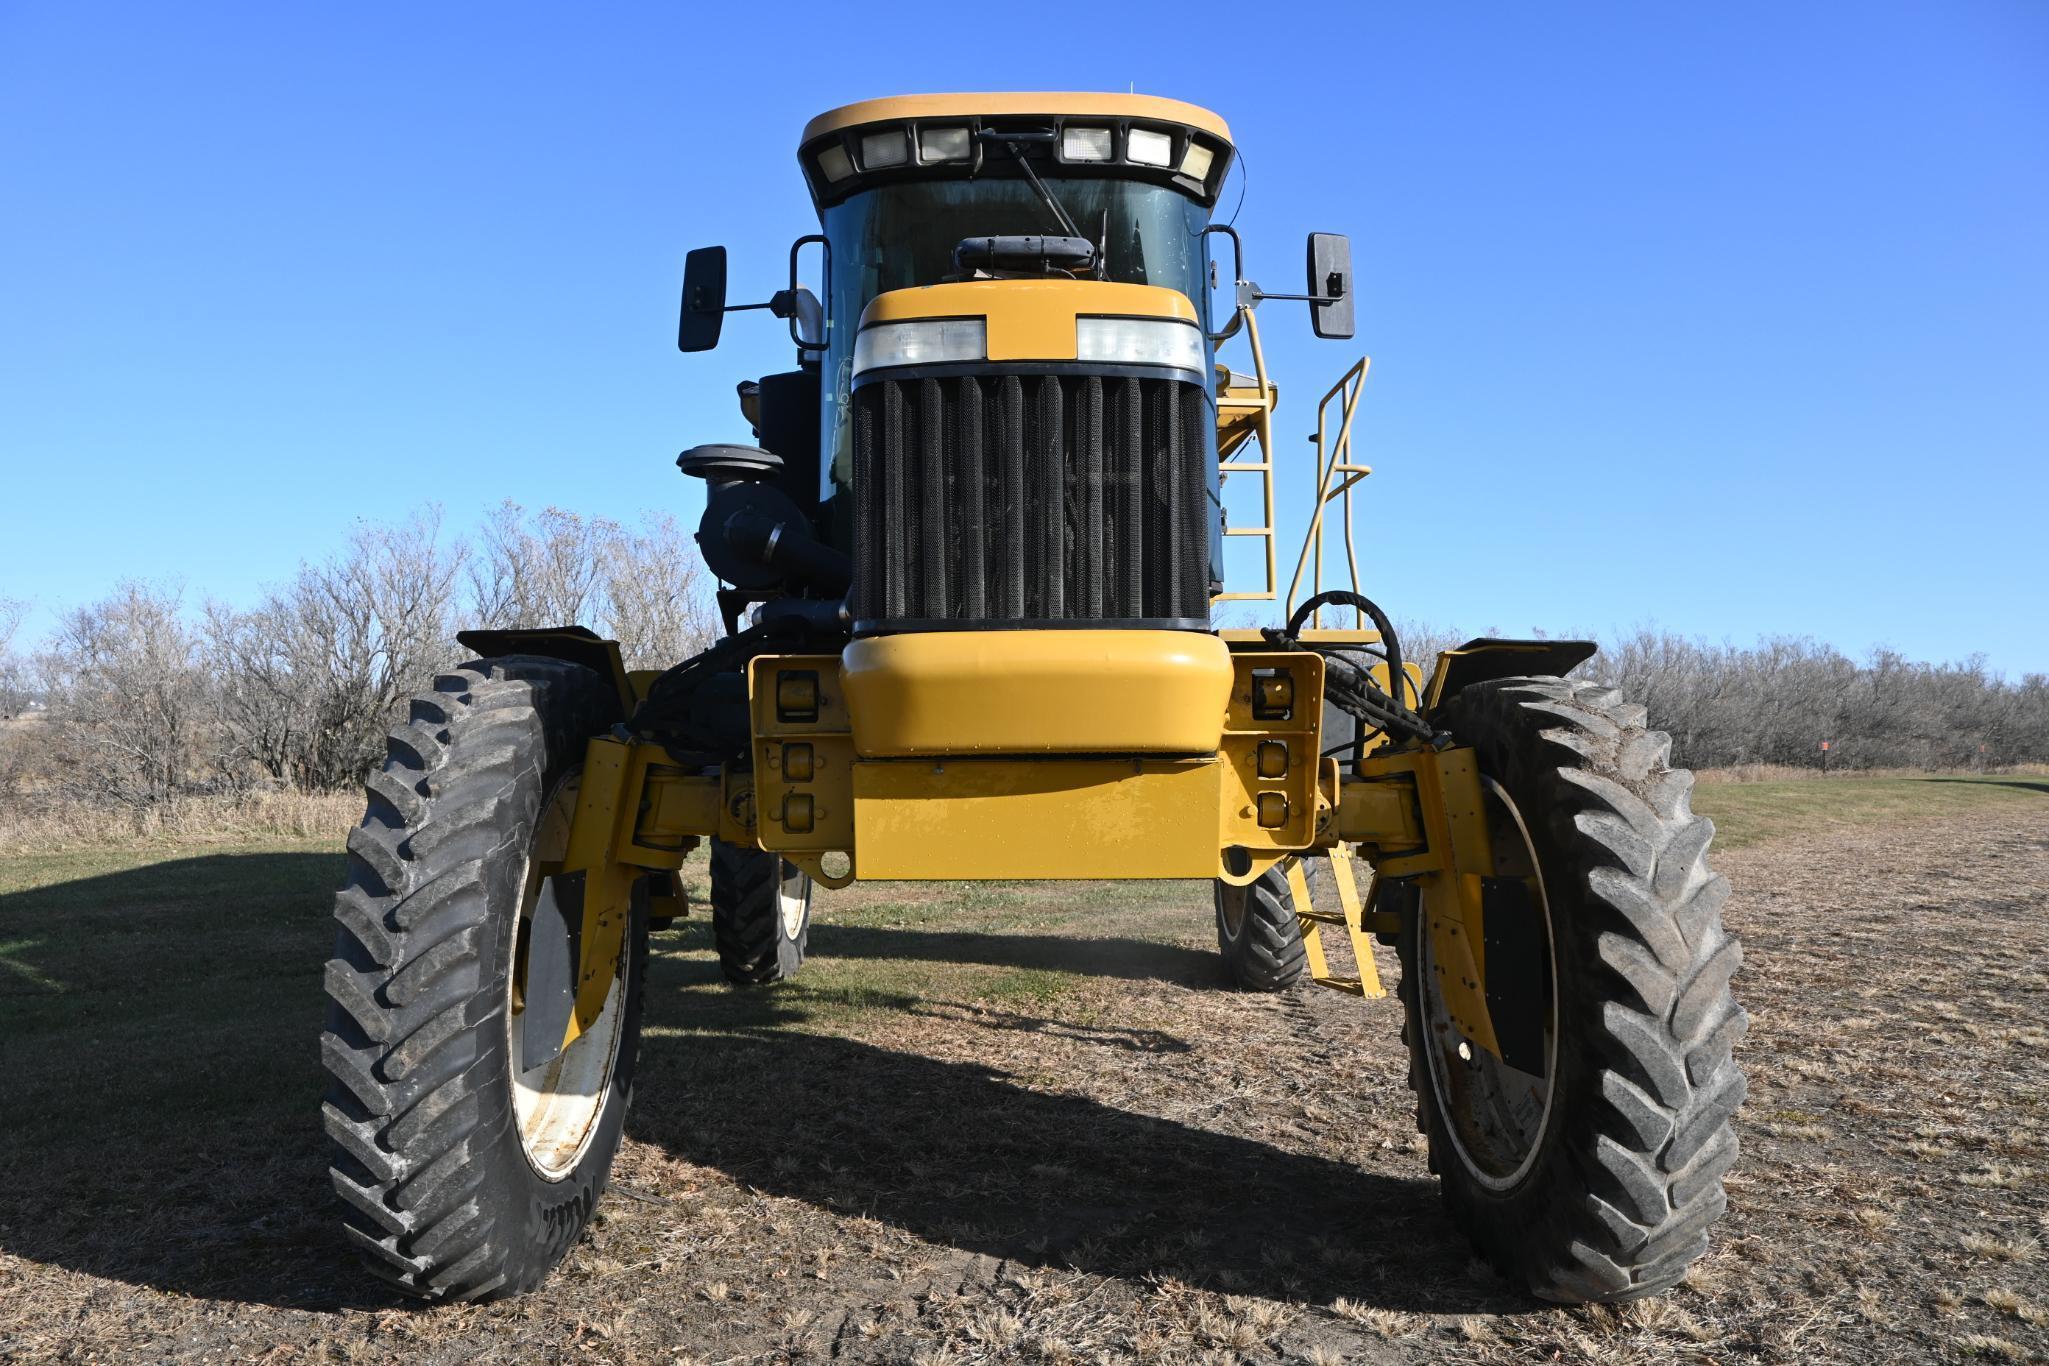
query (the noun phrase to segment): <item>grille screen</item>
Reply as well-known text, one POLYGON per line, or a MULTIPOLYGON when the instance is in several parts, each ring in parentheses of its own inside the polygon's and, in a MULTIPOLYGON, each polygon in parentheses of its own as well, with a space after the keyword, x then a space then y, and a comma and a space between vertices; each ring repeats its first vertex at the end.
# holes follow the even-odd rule
POLYGON ((1040 622, 1151 619, 1208 620, 1209 502, 1205 475, 1208 411, 1202 386, 1172 379, 1081 375, 976 375, 873 381, 854 394, 855 617, 871 626, 928 621, 1040 622))

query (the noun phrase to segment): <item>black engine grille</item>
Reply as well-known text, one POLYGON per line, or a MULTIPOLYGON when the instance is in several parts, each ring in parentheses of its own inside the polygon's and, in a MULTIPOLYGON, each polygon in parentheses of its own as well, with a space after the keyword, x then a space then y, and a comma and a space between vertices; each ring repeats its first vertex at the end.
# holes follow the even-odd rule
POLYGON ((855 616, 868 629, 960 622, 1207 621, 1210 504, 1206 477, 1208 409, 1201 385, 1168 378, 1032 373, 875 380, 854 394, 855 616))

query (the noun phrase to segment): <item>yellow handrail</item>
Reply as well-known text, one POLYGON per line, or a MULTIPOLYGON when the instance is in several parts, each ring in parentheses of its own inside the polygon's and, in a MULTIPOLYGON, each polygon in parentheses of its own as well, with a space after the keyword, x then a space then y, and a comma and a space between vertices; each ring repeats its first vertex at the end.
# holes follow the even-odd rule
MULTIPOLYGON (((1371 472, 1371 467, 1350 461, 1353 422, 1371 358, 1361 357, 1322 398, 1317 407, 1316 457, 1312 471, 1316 486, 1310 526, 1287 591, 1285 610, 1291 618, 1306 569, 1312 598, 1322 591, 1325 511, 1332 500, 1341 500, 1346 566, 1352 591, 1360 591, 1352 515, 1352 488, 1371 472), (1334 400, 1342 402, 1341 414, 1335 440, 1330 440, 1329 409, 1334 400), (1333 488, 1333 480, 1342 475, 1344 479, 1333 488)), ((1356 626, 1365 626, 1364 612, 1354 609, 1356 626)), ((1317 609, 1310 624, 1321 626, 1321 609, 1317 609)))

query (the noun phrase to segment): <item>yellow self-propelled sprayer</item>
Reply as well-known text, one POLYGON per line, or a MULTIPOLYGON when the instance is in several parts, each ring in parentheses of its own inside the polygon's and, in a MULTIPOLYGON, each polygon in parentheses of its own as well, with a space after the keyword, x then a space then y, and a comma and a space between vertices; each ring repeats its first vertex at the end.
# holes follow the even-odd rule
MULTIPOLYGON (((1228 976, 1251 989, 1320 985, 1380 996, 1373 943, 1395 945, 1418 1116, 1452 1217, 1500 1272, 1539 1297, 1622 1300, 1670 1287, 1705 1247, 1737 1146, 1729 1124, 1744 1088, 1730 1051, 1745 1022, 1728 989, 1741 952, 1719 923, 1727 886, 1704 862, 1712 826, 1689 810, 1690 774, 1669 767, 1669 742, 1611 688, 1568 677, 1594 647, 1562 640, 1474 640, 1419 670, 1359 583, 1352 548, 1353 420, 1366 366, 1359 361, 1319 405, 1311 525, 1285 590, 1275 557, 1274 404, 1254 310, 1266 299, 1306 300, 1318 336, 1351 337, 1355 290, 1346 238, 1311 234, 1304 292, 1273 296, 1244 279, 1237 234, 1209 220, 1235 153, 1224 121, 1193 105, 1136 95, 1020 94, 901 97, 854 104, 811 121, 797 153, 823 228, 792 246, 789 285, 766 304, 728 304, 722 247, 689 253, 678 342, 702 352, 735 308, 766 308, 789 322, 798 364, 739 386, 758 444, 694 446, 677 463, 707 486, 698 545, 719 582, 726 637, 661 673, 628 674, 618 645, 578 628, 463 633, 476 657, 412 702, 353 837, 329 985, 327 1125, 347 1232, 379 1274, 426 1298, 510 1295, 537 1284, 577 1240, 605 1186, 632 1086, 648 933, 684 911, 676 869, 709 840, 713 929, 724 974, 737 985, 773 984, 800 968, 816 889, 864 879, 1208 879, 1228 976), (1225 592, 1223 544, 1235 535, 1264 549, 1264 586, 1225 592), (1217 630, 1217 602, 1284 601, 1282 626, 1217 630), (1348 587, 1324 592, 1325 537, 1342 533, 1348 587), (1333 974, 1320 937, 1342 926, 1358 969, 1333 974), (1311 906, 1304 865, 1328 859, 1327 905, 1311 906), (1257 516, 1226 527, 1225 481, 1257 516), (1212 287, 1226 261, 1236 293, 1212 287)), ((1439 502, 1415 515, 1456 544, 1439 502)))

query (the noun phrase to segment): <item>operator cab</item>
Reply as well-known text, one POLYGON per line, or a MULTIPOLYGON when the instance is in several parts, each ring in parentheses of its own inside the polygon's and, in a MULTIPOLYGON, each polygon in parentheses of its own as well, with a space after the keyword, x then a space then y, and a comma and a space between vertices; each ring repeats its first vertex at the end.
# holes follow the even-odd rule
MULTIPOLYGON (((721 595, 730 628, 740 607, 777 593, 823 600, 840 594, 854 636, 916 630, 1045 627, 1211 630, 1210 601, 1224 589, 1217 345, 1239 328, 1261 297, 1309 300, 1319 336, 1350 336, 1349 256, 1340 237, 1312 236, 1308 293, 1267 296, 1243 278, 1234 231, 1209 222, 1234 156, 1228 128, 1214 113, 1178 101, 1129 94, 915 95, 847 105, 810 121, 797 153, 823 229, 790 247, 789 286, 764 303, 726 304, 723 248, 690 253, 678 343, 687 352, 715 345, 723 312, 760 308, 789 320, 798 369, 762 379, 750 398, 757 440, 781 459, 750 482, 775 484, 792 506, 776 506, 775 525, 822 541, 842 558, 800 578, 785 564, 721 595), (1230 238, 1237 295, 1227 316, 1212 317, 1211 234, 1230 238)), ((700 535, 754 557, 789 541, 755 536, 759 507, 738 508, 709 505, 700 535)))
POLYGON ((855 332, 868 305, 887 292, 972 279, 1039 274, 1166 287, 1189 299, 1202 332, 1209 332, 1207 227, 1233 153, 1227 126, 1216 115, 1190 104, 1147 96, 1057 94, 967 94, 870 100, 825 113, 806 126, 798 157, 820 213, 828 261, 826 322, 822 358, 821 430, 826 444, 821 494, 830 500, 845 485, 851 456, 850 405, 855 365, 855 332), (1068 252, 1038 272, 1018 268, 1033 254, 1024 238, 1067 239, 1068 252))

